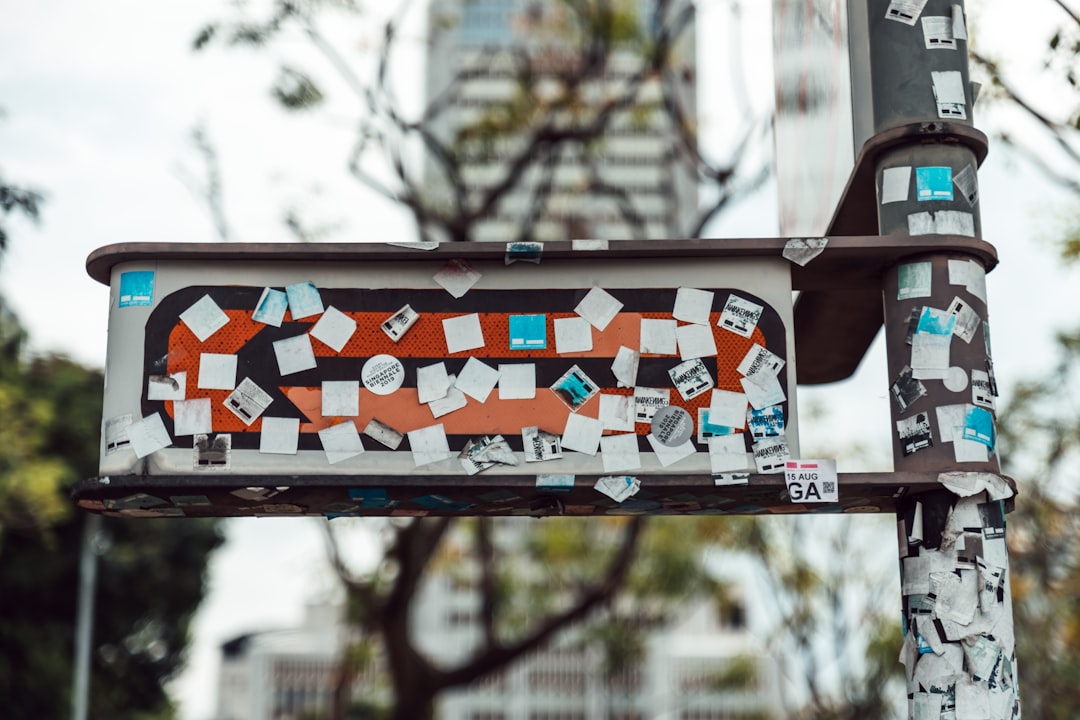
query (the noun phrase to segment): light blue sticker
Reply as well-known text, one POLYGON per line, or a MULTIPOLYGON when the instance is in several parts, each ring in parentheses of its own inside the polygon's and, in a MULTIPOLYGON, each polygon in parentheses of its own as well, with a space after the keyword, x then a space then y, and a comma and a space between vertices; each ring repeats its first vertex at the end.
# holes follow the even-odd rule
POLYGON ((924 167, 916 169, 917 201, 953 201, 953 190, 952 169, 948 167, 924 167))
POLYGON ((727 426, 712 423, 710 420, 710 412, 709 408, 699 408, 698 413, 698 423, 699 427, 698 440, 702 443, 706 443, 709 438, 735 434, 735 429, 727 426))
POLYGON ((965 423, 963 431, 963 439, 978 442, 993 450, 996 443, 996 431, 992 413, 984 408, 969 405, 965 418, 965 423))
POLYGON ((277 327, 281 326, 285 313, 288 307, 288 297, 285 292, 269 288, 265 288, 252 316, 254 321, 277 327))
POLYGON ((509 346, 511 350, 547 349, 546 330, 546 315, 542 314, 535 315, 509 315, 509 346))
POLYGON ((312 282, 308 281, 290 285, 286 287, 287 298, 293 321, 323 313, 324 307, 318 290, 312 282))
POLYGON ((155 273, 151 271, 133 271, 120 273, 120 282, 118 307, 149 306, 153 305, 154 277, 155 273))
POLYGON ((362 509, 392 509, 398 505, 398 501, 389 499, 385 489, 363 488, 352 488, 348 489, 348 497, 362 509))
POLYGON ((957 316, 951 314, 946 311, 928 307, 924 307, 920 316, 916 331, 917 333, 944 336, 948 336, 952 335, 956 324, 957 316))
POLYGON ((557 474, 537 474, 535 487, 547 490, 561 492, 569 492, 574 488, 575 475, 557 474))

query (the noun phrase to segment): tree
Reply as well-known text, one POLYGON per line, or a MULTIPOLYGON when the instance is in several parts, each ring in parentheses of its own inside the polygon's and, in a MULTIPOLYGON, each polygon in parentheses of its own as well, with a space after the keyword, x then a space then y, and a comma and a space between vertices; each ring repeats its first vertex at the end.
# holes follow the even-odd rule
POLYGON ((1080 374, 1080 332, 1074 330, 1060 335, 1057 342, 1059 358, 1055 368, 1043 378, 1027 380, 1016 387, 1008 404, 1003 409, 999 432, 1009 472, 1018 478, 1019 494, 1015 511, 1008 517, 1011 584, 1013 593, 1015 629, 1025 715, 1049 719, 1073 717, 1080 706, 1080 692, 1075 681, 1080 671, 1080 612, 1075 600, 1080 590, 1080 507, 1077 495, 1077 461, 1080 456, 1080 421, 1076 409, 1075 384, 1080 374))
MULTIPOLYGON (((0 451, 0 691, 6 716, 14 718, 64 717, 70 712, 74 625, 78 595, 79 552, 86 516, 74 511, 66 492, 75 481, 96 475, 98 463, 103 375, 57 355, 29 356, 24 347, 26 334, 0 303, 0 451)), ((166 718, 174 714, 163 684, 180 669, 184 659, 191 619, 201 599, 208 555, 222 541, 213 522, 191 521, 157 523, 109 518, 96 542, 101 559, 89 712, 92 718, 166 718)), ((36 218, 40 194, 7 186, 0 188, 0 207, 5 213, 18 209, 36 218)))

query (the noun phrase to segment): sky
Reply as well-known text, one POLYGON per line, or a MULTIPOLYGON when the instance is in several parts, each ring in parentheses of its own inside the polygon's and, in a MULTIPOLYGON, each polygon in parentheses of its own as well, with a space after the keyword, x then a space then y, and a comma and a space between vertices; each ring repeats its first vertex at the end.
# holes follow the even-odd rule
MULTIPOLYGON (((212 242, 218 238, 200 193, 206 170, 191 140, 193 128, 202 127, 219 151, 227 215, 237 241, 288 241, 280 221, 287 207, 334 228, 333 241, 411 240, 411 227, 400 214, 350 181, 344 168, 357 101, 344 93, 333 93, 327 120, 286 117, 275 109, 267 91, 280 61, 316 63, 299 38, 290 38, 265 54, 218 48, 193 54, 190 42, 204 22, 227 16, 231 3, 211 0, 159 3, 124 0, 90 3, 73 0, 40 0, 6 7, 0 42, 0 178, 41 189, 46 197, 39 226, 16 218, 9 221, 10 248, 0 264, 0 290, 28 329, 35 352, 61 352, 94 367, 104 367, 108 290, 85 275, 84 258, 97 247, 123 242, 212 242)), ((980 173, 984 237, 997 247, 1001 264, 988 278, 996 367, 1003 390, 1050 367, 1053 332, 1073 323, 1076 271, 1059 263, 1051 241, 1073 199, 996 144, 980 173)), ((208 595, 195 621, 190 668, 171 686, 185 720, 207 720, 213 714, 218 645, 234 635, 255 629, 298 625, 304 602, 329 597, 334 589, 324 562, 320 520, 244 519, 228 522, 228 544, 211 560, 208 595)), ((724 110, 730 89, 722 71, 733 53, 741 54, 749 74, 746 89, 756 110, 764 113, 772 99, 767 3, 753 1, 741 9, 746 26, 743 46, 698 40, 703 137, 719 146, 732 125, 724 110)), ((866 432, 889 423, 884 354, 878 342, 850 382, 800 391, 800 404, 818 403, 833 411, 834 420, 801 428, 804 450, 842 438, 886 449, 888 437, 866 432)), ((1045 94, 1058 91, 1047 74, 1039 72, 1042 23, 1013 24, 1004 0, 985 0, 972 24, 1008 56, 1026 88, 1045 94)), ((776 236, 776 186, 769 184, 710 228, 713 237, 776 236)), ((1020 122, 1008 113, 976 106, 978 126, 988 131, 1020 122)), ((717 28, 727 16, 722 2, 704 3, 698 28, 717 28)), ((370 50, 376 37, 370 25, 366 34, 340 37, 361 53, 370 50)), ((400 72, 404 81, 423 72, 415 59, 405 58, 400 72)), ((361 558, 374 541, 360 528, 355 545, 361 558)), ((420 48, 419 33, 405 33, 406 48, 420 48)))

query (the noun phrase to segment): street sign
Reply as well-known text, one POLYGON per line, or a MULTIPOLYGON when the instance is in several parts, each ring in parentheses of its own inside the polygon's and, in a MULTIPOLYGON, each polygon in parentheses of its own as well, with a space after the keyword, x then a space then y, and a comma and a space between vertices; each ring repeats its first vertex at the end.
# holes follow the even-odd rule
MULTIPOLYGON (((892 247, 886 239, 843 238, 806 266, 785 259, 785 239, 668 242, 550 243, 543 246, 346 244, 322 245, 117 245, 100 249, 87 261, 90 274, 111 287, 100 477, 80 483, 73 495, 83 509, 132 515, 371 514, 569 514, 793 511, 783 480, 785 462, 799 455, 792 290, 876 284, 873 268, 909 248, 892 247)), ((852 481, 871 487, 813 511, 885 510, 896 487, 866 476, 852 481)), ((827 333, 804 340, 811 363, 836 355, 838 342, 827 333)))

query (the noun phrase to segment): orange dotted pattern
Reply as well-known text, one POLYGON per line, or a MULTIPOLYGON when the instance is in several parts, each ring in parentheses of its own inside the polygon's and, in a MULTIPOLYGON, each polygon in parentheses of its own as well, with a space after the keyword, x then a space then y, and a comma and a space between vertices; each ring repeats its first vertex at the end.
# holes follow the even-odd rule
MULTIPOLYGON (((387 354, 402 358, 468 358, 559 359, 569 368, 576 358, 614 358, 619 346, 639 347, 638 330, 641 318, 672 319, 671 312, 620 312, 604 331, 593 330, 594 348, 588 352, 559 354, 556 350, 553 321, 558 318, 578 316, 572 312, 546 312, 547 345, 545 349, 509 350, 509 317, 518 313, 477 312, 486 345, 480 348, 448 355, 442 320, 469 313, 422 313, 412 328, 396 343, 379 327, 392 313, 380 312, 342 311, 357 322, 357 329, 340 353, 315 338, 311 339, 314 356, 357 358, 357 380, 363 360, 374 355, 387 354)), ((236 354, 267 326, 251 319, 251 311, 227 309, 230 322, 202 342, 179 320, 168 335, 168 373, 187 372, 187 398, 211 398, 214 432, 244 433, 261 431, 261 418, 247 425, 223 405, 231 391, 199 389, 197 385, 201 353, 236 354)), ((717 349, 714 369, 719 390, 741 391, 739 365, 754 344, 767 346, 761 328, 756 328, 748 339, 717 326, 720 312, 710 314, 710 322, 717 349)), ((676 389, 668 384, 671 404, 686 408, 696 424, 699 409, 709 406, 710 393, 706 392, 690 400, 684 400, 676 389)), ((615 388, 614 376, 593 378, 607 394, 632 395, 633 388, 615 388)), ((680 362, 679 356, 645 355, 641 358, 665 358, 673 367, 680 362)), ((302 432, 314 432, 326 424, 316 422, 302 424, 302 432)), ((318 317, 310 317, 298 322, 307 332, 318 321, 318 317)), ((646 436, 650 431, 649 424, 637 423, 635 433, 646 436)), ((381 399, 389 406, 395 400, 392 394, 381 399)), ((279 381, 282 388, 291 386, 287 376, 279 381)), ((561 422, 547 422, 552 429, 561 429, 561 422)), ((166 402, 166 411, 172 416, 172 402, 166 402)), ((244 369, 239 368, 237 382, 243 380, 244 369)), ((487 401, 498 403, 497 392, 487 401)), ((529 419, 530 424, 543 423, 542 419, 529 419)), ((284 322, 294 322, 287 312, 284 322)), ((379 417, 386 420, 391 413, 385 413, 379 417)))

